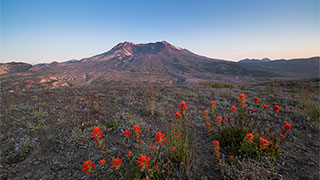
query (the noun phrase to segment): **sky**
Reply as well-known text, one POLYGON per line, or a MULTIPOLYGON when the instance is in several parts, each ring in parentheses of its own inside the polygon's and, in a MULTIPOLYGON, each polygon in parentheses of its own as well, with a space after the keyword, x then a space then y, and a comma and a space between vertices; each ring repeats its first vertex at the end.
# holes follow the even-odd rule
POLYGON ((313 0, 189 0, 116 0, 112 1, 104 0, 0 0, 1 9, 0 50, 2 63, 14 61, 25 62, 33 64, 56 61, 60 62, 75 59, 80 59, 98 54, 109 50, 118 43, 126 41, 137 43, 147 43, 165 40, 174 45, 208 57, 236 61, 246 58, 258 58, 285 59, 316 56, 320 56, 319 9, 319 0, 313 0))

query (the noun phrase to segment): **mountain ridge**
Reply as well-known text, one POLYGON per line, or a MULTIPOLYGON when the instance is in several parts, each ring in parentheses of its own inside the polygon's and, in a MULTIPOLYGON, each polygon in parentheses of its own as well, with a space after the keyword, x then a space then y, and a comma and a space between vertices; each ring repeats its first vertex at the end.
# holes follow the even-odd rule
POLYGON ((189 50, 174 46, 166 41, 157 42, 142 44, 137 44, 125 41, 117 44, 108 51, 89 57, 78 60, 69 60, 61 63, 56 62, 31 65, 26 63, 14 64, 0 64, 0 83, 6 87, 3 89, 13 89, 9 86, 13 84, 23 87, 35 87, 39 86, 52 87, 75 85, 88 85, 109 82, 127 82, 155 84, 186 84, 195 83, 203 81, 229 81, 233 82, 244 81, 251 81, 256 78, 272 79, 277 78, 306 78, 318 76, 320 71, 315 68, 319 66, 319 58, 313 58, 309 61, 305 60, 285 61, 277 61, 266 59, 263 62, 247 61, 234 62, 225 60, 211 58, 195 54, 189 50), (304 73, 308 68, 313 70, 304 73), (298 70, 303 68, 303 71, 298 70))

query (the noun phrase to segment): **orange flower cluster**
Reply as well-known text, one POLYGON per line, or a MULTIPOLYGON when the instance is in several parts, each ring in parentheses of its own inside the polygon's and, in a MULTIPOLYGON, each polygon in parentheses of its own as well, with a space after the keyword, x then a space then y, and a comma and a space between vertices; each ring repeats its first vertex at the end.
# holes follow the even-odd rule
POLYGON ((285 124, 283 128, 283 129, 286 133, 286 130, 288 133, 291 129, 291 125, 286 121, 284 121, 284 125, 285 124))
POLYGON ((209 111, 205 110, 203 112, 203 118, 206 122, 208 119, 208 112, 209 111))
POLYGON ((188 108, 187 104, 183 101, 181 101, 179 106, 176 106, 181 109, 182 114, 184 114, 184 111, 188 108))
POLYGON ((244 141, 249 142, 249 144, 253 143, 254 135, 250 133, 249 133, 245 136, 244 141))
POLYGON ((240 106, 240 107, 244 107, 245 106, 246 96, 244 94, 240 94, 239 97, 238 102, 240 106))
POLYGON ((283 132, 284 133, 279 136, 282 138, 286 137, 284 136, 288 134, 291 129, 291 125, 286 121, 284 121, 283 132))
POLYGON ((181 114, 178 112, 175 113, 175 118, 178 119, 181 117, 181 114))
POLYGON ((141 130, 140 127, 138 125, 135 125, 133 128, 133 132, 137 139, 140 135, 141 130))
POLYGON ((93 161, 90 160, 88 160, 83 163, 82 172, 90 173, 93 172, 93 169, 96 165, 91 162, 93 161))
POLYGON ((213 148, 214 154, 217 159, 219 159, 221 153, 220 152, 220 148, 219 143, 216 139, 214 142, 213 140, 213 148))
POLYGON ((236 112, 237 110, 238 109, 234 106, 232 106, 230 111, 232 112, 236 112))
POLYGON ((108 168, 113 168, 114 166, 116 170, 120 169, 120 167, 122 162, 123 161, 118 158, 120 157, 116 158, 113 158, 112 163, 112 165, 108 168))
POLYGON ((102 137, 102 132, 99 127, 95 127, 92 131, 93 132, 93 136, 91 137, 95 138, 96 142, 97 141, 102 137))
POLYGON ((140 156, 138 160, 137 161, 137 162, 142 169, 142 171, 147 167, 149 167, 149 165, 150 167, 149 162, 151 159, 150 157, 147 157, 147 155, 144 155, 140 154, 140 156))
POLYGON ((161 145, 168 139, 164 137, 166 136, 160 132, 158 132, 155 136, 156 141, 155 142, 160 144, 161 145))
POLYGON ((211 123, 207 122, 206 125, 206 126, 209 132, 210 130, 211 132, 212 125, 211 127, 211 123))
POLYGON ((215 101, 211 101, 210 111, 210 115, 212 119, 213 118, 215 109, 216 107, 216 105, 215 101))
POLYGON ((129 150, 126 156, 128 157, 132 155, 132 152, 130 151, 129 150))
POLYGON ((217 127, 218 126, 220 126, 222 121, 222 117, 220 116, 218 116, 216 120, 217 127))
POLYGON ((129 130, 126 130, 122 133, 128 138, 129 138, 131 133, 129 130))
POLYGON ((261 137, 260 138, 260 150, 263 150, 268 148, 269 141, 268 140, 261 137))
POLYGON ((156 149, 156 146, 154 144, 153 146, 149 148, 152 150, 156 149))
POLYGON ((277 113, 280 112, 280 106, 279 105, 275 105, 274 107, 274 111, 277 113))
POLYGON ((106 160, 101 160, 97 163, 101 166, 103 166, 105 164, 106 160))

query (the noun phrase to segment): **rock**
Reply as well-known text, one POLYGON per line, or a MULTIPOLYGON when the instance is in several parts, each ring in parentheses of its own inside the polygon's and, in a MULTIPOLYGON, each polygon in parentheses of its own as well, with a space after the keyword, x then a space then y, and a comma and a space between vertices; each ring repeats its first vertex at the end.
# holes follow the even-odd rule
POLYGON ((26 178, 30 178, 32 176, 32 172, 30 172, 26 174, 25 177, 26 178))

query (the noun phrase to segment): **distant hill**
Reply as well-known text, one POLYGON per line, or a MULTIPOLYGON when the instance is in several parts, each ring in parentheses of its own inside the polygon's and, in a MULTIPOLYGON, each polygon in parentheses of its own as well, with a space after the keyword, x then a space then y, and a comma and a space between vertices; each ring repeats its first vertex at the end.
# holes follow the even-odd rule
POLYGON ((0 63, 0 74, 11 73, 12 73, 26 72, 34 66, 31 65, 26 63, 18 62, 13 62, 9 63, 0 63))
POLYGON ((304 58, 296 59, 284 60, 284 59, 268 61, 256 60, 243 60, 238 63, 244 67, 251 69, 261 70, 265 70, 265 71, 277 73, 281 76, 294 77, 298 77, 302 78, 303 77, 307 78, 318 77, 320 76, 319 72, 320 70, 320 57, 313 57, 309 58, 304 58))
POLYGON ((196 83, 202 81, 227 81, 231 82, 246 81, 251 81, 255 78, 274 78, 289 77, 296 78, 315 77, 319 76, 319 58, 309 58, 312 60, 305 59, 272 61, 267 58, 260 60, 251 60, 247 59, 239 62, 234 62, 206 57, 195 54, 186 49, 177 47, 165 41, 160 42, 143 44, 136 44, 129 42, 124 42, 118 44, 108 51, 91 57, 78 60, 72 60, 60 63, 55 62, 42 64, 33 65, 22 63, 12 63, 0 64, 0 82, 3 90, 39 87, 47 87, 51 88, 74 85, 83 85, 113 83, 125 82, 136 84, 142 83, 155 84, 185 84, 196 83))

